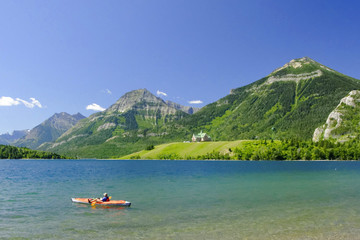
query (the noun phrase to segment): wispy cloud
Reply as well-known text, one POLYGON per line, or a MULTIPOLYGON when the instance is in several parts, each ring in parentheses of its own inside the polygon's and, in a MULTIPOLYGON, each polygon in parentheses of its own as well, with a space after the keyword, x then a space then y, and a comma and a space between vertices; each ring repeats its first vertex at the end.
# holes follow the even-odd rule
POLYGON ((30 108, 34 108, 35 106, 41 108, 42 108, 42 106, 40 102, 34 98, 30 98, 31 102, 28 102, 19 98, 18 98, 15 100, 22 102, 26 107, 30 108))
POLYGON ((37 107, 41 108, 43 107, 41 103, 36 99, 34 98, 30 98, 30 101, 28 101, 18 98, 14 99, 10 97, 8 97, 2 96, 0 99, 0 106, 14 106, 22 104, 26 107, 28 108, 32 108, 37 107))
POLYGON ((157 90, 157 95, 160 96, 161 95, 166 96, 168 95, 164 92, 160 92, 162 91, 157 90))
POLYGON ((193 101, 188 101, 189 104, 201 104, 204 102, 200 100, 191 100, 193 101))
POLYGON ((95 103, 92 104, 88 105, 86 108, 86 110, 101 111, 107 110, 106 109, 95 103))
POLYGON ((104 89, 106 90, 102 90, 102 92, 110 95, 113 93, 108 89, 104 89))

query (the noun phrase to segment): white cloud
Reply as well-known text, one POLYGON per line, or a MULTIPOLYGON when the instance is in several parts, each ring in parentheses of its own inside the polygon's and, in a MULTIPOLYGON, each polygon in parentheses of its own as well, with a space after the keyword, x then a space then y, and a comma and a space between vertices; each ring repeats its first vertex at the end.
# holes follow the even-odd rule
POLYGON ((91 104, 86 107, 86 110, 101 111, 107 110, 106 109, 102 107, 95 103, 91 104))
POLYGON ((189 104, 201 104, 204 102, 200 100, 191 100, 193 101, 188 101, 189 104))
POLYGON ((19 105, 20 103, 20 102, 13 99, 14 98, 2 96, 0 99, 0 106, 10 106, 19 105))
POLYGON ((3 97, 0 98, 0 106, 14 106, 22 104, 26 106, 24 107, 31 108, 37 107, 42 108, 42 106, 40 102, 34 98, 30 98, 31 102, 29 102, 25 100, 18 98, 14 99, 10 97, 1 96, 3 97))
POLYGON ((162 91, 157 90, 157 95, 160 96, 161 95, 166 96, 168 95, 164 92, 160 92, 162 91))

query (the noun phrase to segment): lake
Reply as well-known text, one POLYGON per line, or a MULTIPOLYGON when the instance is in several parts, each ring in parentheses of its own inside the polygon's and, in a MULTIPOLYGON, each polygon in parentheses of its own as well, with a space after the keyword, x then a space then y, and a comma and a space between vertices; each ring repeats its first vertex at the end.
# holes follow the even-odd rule
POLYGON ((360 239, 360 162, 350 161, 321 161, 317 162, 301 161, 292 162, 266 161, 148 161, 51 160, 0 160, 0 238, 59 239, 91 239, 96 238, 119 239, 360 239), (72 203, 70 197, 100 197, 106 191, 114 200, 127 200, 133 203, 130 208, 112 207, 108 208, 72 203))

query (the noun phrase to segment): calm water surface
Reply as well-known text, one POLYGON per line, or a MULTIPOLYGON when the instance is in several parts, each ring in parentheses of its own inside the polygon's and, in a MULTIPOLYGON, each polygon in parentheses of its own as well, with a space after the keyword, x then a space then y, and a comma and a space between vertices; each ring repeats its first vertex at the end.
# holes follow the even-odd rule
POLYGON ((360 162, 266 162, 196 161, 107 161, 85 160, 0 160, 0 239, 87 239, 91 238, 124 239, 360 239, 360 162), (124 199, 132 202, 131 208, 104 208, 72 203, 70 197, 98 197, 107 192, 115 199, 124 199))

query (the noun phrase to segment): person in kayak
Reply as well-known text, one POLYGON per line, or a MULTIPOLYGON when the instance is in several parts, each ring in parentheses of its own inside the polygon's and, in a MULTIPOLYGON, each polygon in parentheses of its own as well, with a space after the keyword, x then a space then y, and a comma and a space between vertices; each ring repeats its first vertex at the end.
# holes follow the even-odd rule
POLYGON ((88 199, 89 204, 90 203, 99 202, 105 202, 110 201, 110 199, 107 193, 104 193, 102 198, 100 198, 88 199))
POLYGON ((107 193, 104 193, 103 196, 104 196, 101 200, 101 201, 106 202, 106 201, 110 201, 110 199, 107 193))

